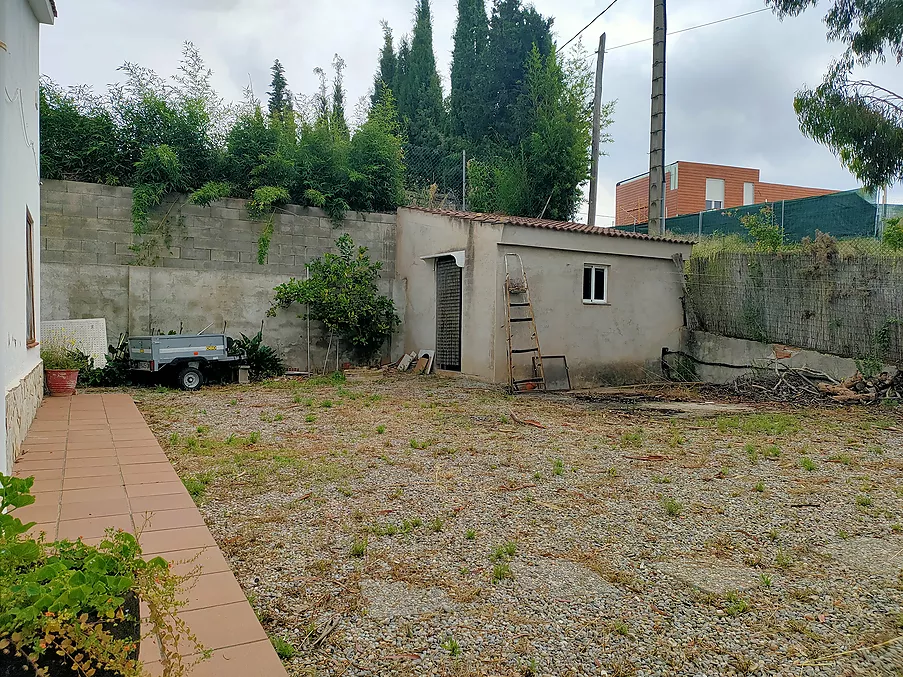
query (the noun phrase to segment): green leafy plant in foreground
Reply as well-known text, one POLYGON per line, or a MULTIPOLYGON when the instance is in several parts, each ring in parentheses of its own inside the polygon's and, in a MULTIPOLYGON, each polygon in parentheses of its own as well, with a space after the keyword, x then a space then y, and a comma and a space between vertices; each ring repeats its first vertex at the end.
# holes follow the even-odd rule
POLYGON ((49 664, 64 664, 77 675, 92 675, 99 670, 107 670, 128 677, 138 677, 142 672, 134 636, 118 637, 123 627, 141 628, 136 604, 127 602, 136 598, 147 605, 147 621, 152 633, 158 635, 166 660, 166 677, 186 675, 193 666, 209 655, 176 613, 184 604, 184 586, 191 576, 175 576, 164 558, 143 559, 137 539, 127 532, 110 530, 98 546, 63 540, 50 543, 25 535, 35 523, 23 523, 13 512, 36 501, 30 494, 34 479, 9 477, 0 473, 0 651, 26 663, 35 674, 46 676, 49 664))

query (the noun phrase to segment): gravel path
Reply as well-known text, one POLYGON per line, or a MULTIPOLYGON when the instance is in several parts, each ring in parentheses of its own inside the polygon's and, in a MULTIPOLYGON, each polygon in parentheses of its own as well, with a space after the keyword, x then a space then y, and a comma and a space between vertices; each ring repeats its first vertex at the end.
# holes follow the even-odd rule
POLYGON ((494 389, 461 380, 401 377, 360 383, 276 383, 204 389, 201 393, 138 391, 136 399, 189 488, 196 494, 205 518, 267 630, 296 649, 285 663, 291 675, 903 675, 903 547, 903 417, 893 409, 808 410, 755 406, 755 413, 688 419, 561 398, 511 398, 494 389))

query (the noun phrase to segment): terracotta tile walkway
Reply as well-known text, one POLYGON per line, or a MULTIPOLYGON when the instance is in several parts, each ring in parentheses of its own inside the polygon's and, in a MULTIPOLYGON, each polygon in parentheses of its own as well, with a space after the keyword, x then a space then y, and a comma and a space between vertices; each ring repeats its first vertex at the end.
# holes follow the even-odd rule
MULTIPOLYGON (((174 563, 174 570, 183 573, 199 564, 201 573, 180 614, 203 645, 214 652, 213 657, 193 669, 192 677, 244 677, 252 675, 283 677, 287 674, 193 502, 131 398, 127 395, 105 394, 45 399, 24 444, 24 452, 13 468, 17 476, 34 476, 35 504, 16 511, 21 519, 38 523, 35 529, 46 532, 48 539, 81 537, 88 543, 98 543, 108 527, 141 532, 140 541, 145 555, 162 556, 174 563), (184 563, 198 555, 193 564, 184 563)), ((150 675, 161 675, 160 652, 153 640, 142 641, 141 656, 150 675)))

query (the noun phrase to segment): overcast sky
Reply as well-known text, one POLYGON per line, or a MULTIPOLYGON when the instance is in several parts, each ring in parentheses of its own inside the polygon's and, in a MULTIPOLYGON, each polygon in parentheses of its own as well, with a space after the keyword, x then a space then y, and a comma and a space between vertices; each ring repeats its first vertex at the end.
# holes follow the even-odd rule
MULTIPOLYGON (((214 72, 214 85, 226 99, 238 99, 250 79, 259 98, 266 95, 271 63, 278 58, 283 62, 292 91, 310 95, 318 87, 314 67, 328 68, 336 52, 345 59, 349 112, 371 85, 382 41, 379 20, 388 20, 397 37, 410 31, 414 0, 148 0, 58 0, 59 19, 42 33, 42 72, 62 85, 87 83, 99 90, 121 78, 115 69, 125 61, 135 62, 168 76, 175 72, 184 40, 193 40, 214 72)), ((667 163, 682 160, 761 168, 763 181, 839 189, 857 188, 857 183, 828 150, 801 135, 792 105, 795 91, 803 84, 817 85, 840 46, 826 42, 822 4, 802 17, 779 22, 769 11, 670 37, 668 46, 667 163)), ((609 144, 600 164, 599 225, 611 224, 615 182, 648 171, 651 41, 617 50, 611 48, 652 36, 652 0, 621 0, 583 35, 593 52, 601 31, 607 32, 604 99, 617 101, 609 144)), ((669 6, 670 32, 762 8, 763 0, 684 0, 669 6)), ((609 4, 609 0, 533 0, 542 14, 555 17, 554 29, 560 45, 609 4)), ((433 0, 434 47, 447 94, 456 7, 456 0, 433 0)), ((901 67, 885 64, 869 74, 879 82, 893 84, 903 78, 901 67)), ((903 189, 891 192, 891 201, 903 203, 903 189)))

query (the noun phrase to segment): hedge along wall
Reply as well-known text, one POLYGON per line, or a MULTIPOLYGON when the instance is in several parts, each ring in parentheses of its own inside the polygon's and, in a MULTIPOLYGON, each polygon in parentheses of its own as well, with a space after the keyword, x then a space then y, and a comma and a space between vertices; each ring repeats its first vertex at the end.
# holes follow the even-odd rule
POLYGON ((903 366, 903 257, 858 256, 844 259, 819 257, 807 254, 721 253, 708 257, 693 257, 688 264, 688 325, 692 328, 732 337, 783 344, 856 359, 879 359, 903 366))
MULTIPOLYGON (((287 204, 275 217, 265 263, 258 263, 259 239, 265 223, 248 218, 246 200, 225 199, 206 207, 185 204, 185 196, 172 195, 154 212, 153 220, 170 214, 169 243, 157 242, 151 250, 136 246, 147 240, 134 235, 131 217, 131 189, 86 183, 44 180, 41 192, 41 320, 105 318, 110 343, 126 332, 136 335, 159 331, 199 332, 209 325, 211 331, 221 331, 225 321, 229 335, 256 333, 265 319, 264 341, 278 350, 289 367, 322 369, 329 339, 315 321, 310 324, 311 361, 307 360, 307 323, 297 315, 305 310, 299 306, 281 312, 274 318, 264 318, 273 298, 273 288, 291 277, 304 278, 307 262, 335 250, 334 241, 347 232, 358 246, 367 246, 372 260, 383 262, 380 292, 393 297, 400 314, 404 310, 403 287, 395 281, 395 214, 347 212, 341 225, 333 224, 321 210, 287 204), (135 265, 140 256, 154 265, 135 265)), ((335 367, 334 347, 330 364, 335 367)))

